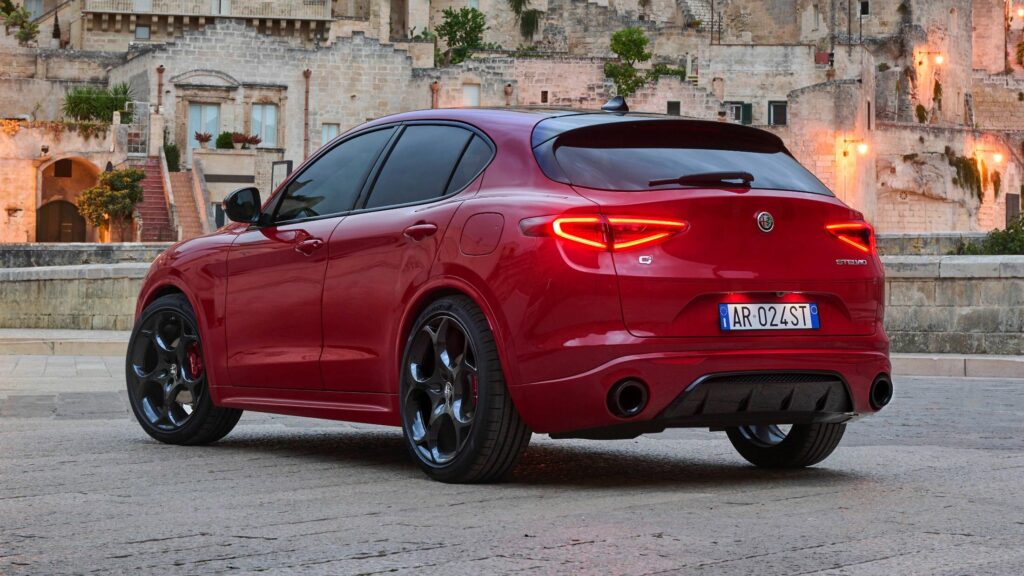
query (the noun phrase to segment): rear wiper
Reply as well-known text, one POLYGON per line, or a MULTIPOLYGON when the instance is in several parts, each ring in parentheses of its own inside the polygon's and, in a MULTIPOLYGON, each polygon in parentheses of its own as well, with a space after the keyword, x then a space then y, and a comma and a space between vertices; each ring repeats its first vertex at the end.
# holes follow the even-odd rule
POLYGON ((742 171, 732 171, 728 172, 711 172, 686 175, 678 178, 653 180, 647 184, 652 187, 674 184, 684 186, 718 186, 741 187, 749 188, 752 181, 754 181, 754 177, 751 173, 742 171))

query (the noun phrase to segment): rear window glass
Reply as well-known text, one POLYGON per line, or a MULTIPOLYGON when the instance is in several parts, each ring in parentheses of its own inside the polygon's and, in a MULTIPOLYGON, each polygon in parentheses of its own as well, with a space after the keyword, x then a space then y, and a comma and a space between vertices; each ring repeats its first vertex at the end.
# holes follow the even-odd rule
MULTIPOLYGON (((551 152, 562 173, 561 177, 574 185, 598 189, 625 191, 680 188, 678 183, 651 184, 656 181, 672 180, 695 175, 742 171, 751 174, 750 188, 799 191, 828 195, 833 195, 817 178, 790 156, 777 138, 770 134, 713 123, 657 121, 606 124, 569 131, 556 138, 549 146, 538 146, 538 156, 551 152)), ((537 157, 543 167, 546 160, 537 157)))

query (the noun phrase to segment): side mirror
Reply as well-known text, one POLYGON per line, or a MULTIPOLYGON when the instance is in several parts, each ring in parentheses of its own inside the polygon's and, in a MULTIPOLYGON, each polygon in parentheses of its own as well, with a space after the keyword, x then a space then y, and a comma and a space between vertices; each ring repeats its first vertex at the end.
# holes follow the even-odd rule
POLYGON ((223 201, 222 206, 225 214, 231 221, 252 224, 258 224, 261 216, 261 206, 260 195, 258 189, 254 187, 245 187, 237 190, 229 194, 223 201))

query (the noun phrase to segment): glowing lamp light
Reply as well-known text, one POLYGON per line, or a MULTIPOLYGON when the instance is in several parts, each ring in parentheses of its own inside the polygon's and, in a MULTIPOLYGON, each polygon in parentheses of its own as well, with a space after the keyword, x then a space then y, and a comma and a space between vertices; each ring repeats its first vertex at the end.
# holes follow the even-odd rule
POLYGON ((1002 163, 1003 159, 1003 155, 1000 153, 996 153, 993 158, 995 163, 1002 163))
POLYGON ((865 143, 859 143, 857 146, 857 150, 858 154, 863 155, 867 154, 867 153, 869 149, 868 145, 865 143))
POLYGON ((940 54, 935 56, 935 63, 938 65, 942 65, 944 62, 944 56, 940 54))
POLYGON ((1017 12, 1017 16, 1023 18, 1024 18, 1024 8, 1018 8, 1017 12))

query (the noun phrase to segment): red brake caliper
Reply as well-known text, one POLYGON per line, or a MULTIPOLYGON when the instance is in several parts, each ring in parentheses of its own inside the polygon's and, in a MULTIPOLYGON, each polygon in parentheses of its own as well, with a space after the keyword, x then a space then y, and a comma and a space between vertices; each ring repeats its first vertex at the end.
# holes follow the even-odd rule
POLYGON ((200 350, 197 343, 192 343, 187 350, 187 360, 189 364, 189 371, 192 378, 196 379, 202 376, 204 368, 204 366, 200 350))

